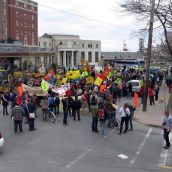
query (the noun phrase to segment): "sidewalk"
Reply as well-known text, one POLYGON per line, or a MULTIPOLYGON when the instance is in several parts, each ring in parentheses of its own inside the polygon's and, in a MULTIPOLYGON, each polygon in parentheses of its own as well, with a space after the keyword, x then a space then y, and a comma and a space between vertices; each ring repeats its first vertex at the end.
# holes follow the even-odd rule
MULTIPOLYGON (((160 89, 159 94, 159 100, 157 101, 155 101, 155 105, 149 105, 149 99, 148 97, 147 106, 147 111, 145 112, 142 111, 143 104, 139 105, 139 106, 135 113, 135 121, 149 126, 158 127, 162 127, 162 123, 164 118, 164 82, 163 82, 160 89)), ((166 94, 166 106, 168 102, 169 94, 166 86, 165 90, 166 94)))

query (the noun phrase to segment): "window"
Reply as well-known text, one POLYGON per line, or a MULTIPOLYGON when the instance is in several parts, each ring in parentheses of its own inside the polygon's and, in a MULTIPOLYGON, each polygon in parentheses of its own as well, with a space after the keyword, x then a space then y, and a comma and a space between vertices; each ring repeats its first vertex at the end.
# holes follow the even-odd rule
POLYGON ((84 59, 85 59, 85 52, 81 52, 81 58, 84 59))
POLYGON ((51 47, 51 42, 49 42, 49 47, 51 47))
POLYGON ((16 26, 19 26, 19 22, 17 20, 16 22, 16 26))
POLYGON ((51 57, 49 57, 49 63, 51 63, 52 59, 51 61, 51 57))
POLYGON ((95 62, 99 62, 99 52, 95 52, 95 62))
POLYGON ((34 20, 34 15, 32 15, 32 20, 34 20))
POLYGON ((30 11, 31 6, 29 5, 27 5, 27 9, 29 9, 30 11))
POLYGON ((25 36, 24 41, 24 45, 27 45, 27 38, 25 36))
POLYGON ((32 37, 34 37, 34 32, 32 32, 32 37))
POLYGON ((31 6, 31 10, 34 11, 34 6, 31 6))
POLYGON ((73 42, 73 45, 76 45, 76 42, 73 42))
POLYGON ((45 42, 43 42, 43 46, 44 48, 47 47, 47 43, 45 42))
POLYGON ((19 35, 19 31, 17 29, 16 31, 16 35, 19 35))
POLYGON ((35 40, 36 39, 32 38, 32 45, 35 45, 35 40))
POLYGON ((39 42, 39 48, 40 46, 40 40, 39 42))
POLYGON ((19 2, 16 2, 16 6, 19 6, 19 2))
POLYGON ((88 48, 92 48, 92 44, 88 44, 88 48))
POLYGON ((41 58, 40 57, 36 57, 35 60, 35 64, 37 65, 41 64, 41 58))
POLYGON ((62 42, 59 42, 59 45, 62 45, 62 42))
POLYGON ((88 61, 91 62, 92 62, 92 52, 88 52, 88 61))
POLYGON ((82 48, 84 48, 84 42, 82 45, 82 48))
POLYGON ((4 15, 8 14, 7 13, 5 8, 4 11, 4 15))
POLYGON ((27 8, 27 6, 28 5, 24 4, 24 8, 27 8))
POLYGON ((16 13, 16 17, 19 17, 19 14, 17 10, 16 13))
POLYGON ((34 29, 34 24, 32 24, 32 29, 34 29))
POLYGON ((24 35, 25 36, 27 36, 27 32, 25 30, 24 35))
POLYGON ((96 48, 100 47, 98 45, 98 44, 96 44, 96 48))
POLYGON ((24 13, 24 17, 25 19, 27 15, 25 14, 27 13, 24 13))
POLYGON ((24 27, 27 27, 27 23, 25 21, 24 23, 24 27))
POLYGON ((19 36, 16 36, 16 40, 19 40, 19 36))

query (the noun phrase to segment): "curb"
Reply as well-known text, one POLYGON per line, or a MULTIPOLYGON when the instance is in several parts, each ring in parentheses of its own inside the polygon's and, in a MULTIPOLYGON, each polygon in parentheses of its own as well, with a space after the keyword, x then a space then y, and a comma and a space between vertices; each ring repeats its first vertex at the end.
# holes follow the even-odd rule
POLYGON ((140 124, 151 127, 162 129, 162 126, 157 124, 151 124, 142 122, 139 120, 135 118, 134 120, 133 118, 134 121, 140 124))

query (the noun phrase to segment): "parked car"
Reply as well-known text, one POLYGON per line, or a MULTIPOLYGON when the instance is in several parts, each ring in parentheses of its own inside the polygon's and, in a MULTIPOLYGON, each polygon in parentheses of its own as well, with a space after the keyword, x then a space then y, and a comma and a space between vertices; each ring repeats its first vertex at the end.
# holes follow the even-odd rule
POLYGON ((0 131, 0 149, 4 144, 4 139, 0 131))
POLYGON ((132 92, 134 93, 135 92, 140 93, 141 85, 140 80, 131 80, 127 83, 129 84, 130 82, 132 85, 132 92))

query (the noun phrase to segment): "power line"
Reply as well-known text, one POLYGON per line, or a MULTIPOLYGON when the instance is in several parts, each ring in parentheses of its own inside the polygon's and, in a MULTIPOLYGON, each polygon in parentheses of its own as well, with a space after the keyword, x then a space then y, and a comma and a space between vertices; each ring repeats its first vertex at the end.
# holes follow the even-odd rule
POLYGON ((51 7, 45 5, 39 4, 41 6, 45 8, 47 8, 55 11, 59 11, 59 12, 71 15, 76 16, 82 18, 84 18, 88 20, 95 21, 99 23, 106 24, 104 25, 109 25, 115 27, 113 26, 117 27, 122 28, 126 30, 133 31, 131 29, 117 25, 105 22, 97 19, 85 16, 77 14, 78 13, 75 13, 68 11, 63 10, 51 7))

